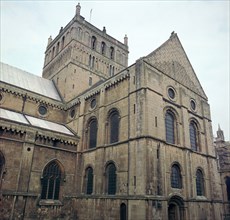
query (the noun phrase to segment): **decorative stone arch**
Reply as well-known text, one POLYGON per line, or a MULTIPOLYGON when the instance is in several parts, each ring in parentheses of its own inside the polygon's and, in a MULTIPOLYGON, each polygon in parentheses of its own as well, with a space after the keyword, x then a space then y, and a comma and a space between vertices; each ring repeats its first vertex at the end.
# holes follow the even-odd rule
POLYGON ((73 26, 75 27, 72 27, 70 31, 71 39, 76 39, 77 38, 77 34, 78 32, 77 27, 73 26))
POLYGON ((171 197, 168 202, 168 220, 184 220, 185 218, 185 207, 183 198, 179 197, 181 196, 175 195, 171 197))

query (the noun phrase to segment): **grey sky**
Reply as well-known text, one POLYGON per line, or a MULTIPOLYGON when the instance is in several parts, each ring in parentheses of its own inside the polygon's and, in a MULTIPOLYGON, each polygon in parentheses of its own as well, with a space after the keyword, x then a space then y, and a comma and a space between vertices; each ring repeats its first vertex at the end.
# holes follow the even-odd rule
MULTIPOLYGON (((226 140, 229 140, 230 109, 229 105, 230 91, 229 87, 230 83, 229 72, 229 43, 230 39, 229 34, 229 1, 79 1, 81 5, 81 15, 88 21, 90 21, 90 11, 92 8, 91 21, 92 24, 101 29, 105 26, 108 34, 123 42, 123 39, 126 33, 129 39, 129 66, 139 58, 148 54, 157 48, 169 38, 171 32, 175 31, 178 35, 192 65, 209 99, 209 103, 211 107, 213 126, 213 133, 215 134, 219 124, 224 131, 226 140)), ((47 40, 50 35, 54 38, 58 33, 61 27, 64 26, 73 18, 77 1, 1 1, 1 61, 27 71, 41 76, 42 69, 44 58, 44 52, 47 44, 47 40)))

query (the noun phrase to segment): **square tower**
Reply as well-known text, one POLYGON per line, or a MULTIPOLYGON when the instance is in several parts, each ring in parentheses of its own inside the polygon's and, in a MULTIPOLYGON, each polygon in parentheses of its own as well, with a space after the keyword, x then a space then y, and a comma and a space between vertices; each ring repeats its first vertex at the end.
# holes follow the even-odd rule
POLYGON ((127 44, 128 40, 126 35, 124 39, 124 43, 120 42, 107 34, 104 26, 102 31, 89 23, 80 14, 80 7, 79 3, 76 7, 76 13, 74 17, 65 27, 61 27, 58 35, 53 40, 51 36, 48 40, 48 44, 45 53, 45 59, 42 76, 48 79, 52 79, 58 88, 61 95, 66 102, 72 99, 95 84, 108 78, 116 74, 128 66, 128 46, 127 44))

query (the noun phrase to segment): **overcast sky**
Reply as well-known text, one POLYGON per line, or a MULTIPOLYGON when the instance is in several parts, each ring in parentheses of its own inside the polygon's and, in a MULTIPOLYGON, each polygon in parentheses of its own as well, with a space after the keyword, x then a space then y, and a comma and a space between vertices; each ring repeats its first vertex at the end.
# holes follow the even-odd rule
MULTIPOLYGON (((219 124, 224 131, 225 139, 229 140, 230 109, 229 102, 230 96, 229 55, 230 47, 229 43, 230 39, 229 34, 229 11, 230 6, 228 0, 224 1, 108 1, 79 1, 81 5, 81 15, 101 30, 105 26, 108 34, 122 42, 126 33, 129 39, 129 66, 139 58, 147 55, 158 47, 168 39, 172 31, 176 32, 201 83, 205 92, 209 99, 211 110, 213 125, 213 132, 215 136, 219 124), (90 17, 91 8, 92 12, 90 17)), ((78 1, 5 1, 1 0, 1 61, 32 73, 41 76, 44 59, 44 52, 47 45, 47 40, 50 35, 54 38, 58 33, 61 27, 66 25, 73 17, 75 13, 75 7, 78 1)))

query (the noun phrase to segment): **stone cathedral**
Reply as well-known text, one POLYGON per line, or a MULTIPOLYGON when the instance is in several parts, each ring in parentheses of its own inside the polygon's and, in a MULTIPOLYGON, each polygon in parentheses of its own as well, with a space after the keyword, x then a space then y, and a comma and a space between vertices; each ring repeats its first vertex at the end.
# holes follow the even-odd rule
POLYGON ((207 98, 177 35, 174 31, 163 44, 151 53, 139 59, 128 67, 128 37, 121 42, 107 34, 105 27, 101 30, 86 21, 80 12, 81 7, 78 3, 73 19, 65 27, 61 28, 55 39, 49 38, 46 50, 42 78, 1 62, 0 112, 0 219, 63 219, 98 220, 222 220, 224 215, 222 187, 213 140, 210 110, 207 98))

